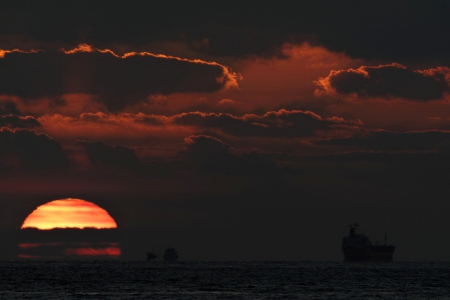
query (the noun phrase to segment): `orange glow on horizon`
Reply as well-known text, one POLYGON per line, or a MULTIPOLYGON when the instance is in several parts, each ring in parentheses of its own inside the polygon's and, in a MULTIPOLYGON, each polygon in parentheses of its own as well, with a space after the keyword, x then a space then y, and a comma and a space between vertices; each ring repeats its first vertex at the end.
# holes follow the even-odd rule
POLYGON ((117 228, 117 225, 114 219, 109 215, 107 211, 101 208, 94 203, 79 199, 67 198, 69 199, 54 200, 38 207, 26 218, 21 227, 21 229, 28 228, 35 228, 43 230, 58 228, 94 228, 98 229, 117 228))
POLYGON ((121 249, 118 247, 92 248, 94 247, 83 247, 81 248, 67 248, 64 252, 65 255, 80 256, 102 256, 115 257, 119 257, 121 254, 121 249))

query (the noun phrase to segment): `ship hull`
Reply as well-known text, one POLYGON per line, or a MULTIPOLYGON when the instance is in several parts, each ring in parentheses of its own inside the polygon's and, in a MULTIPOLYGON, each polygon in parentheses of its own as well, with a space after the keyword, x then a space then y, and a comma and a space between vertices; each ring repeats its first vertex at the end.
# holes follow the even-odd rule
POLYGON ((342 248, 344 255, 344 261, 364 261, 385 262, 391 262, 393 258, 393 254, 396 246, 371 246, 369 247, 344 247, 342 248))

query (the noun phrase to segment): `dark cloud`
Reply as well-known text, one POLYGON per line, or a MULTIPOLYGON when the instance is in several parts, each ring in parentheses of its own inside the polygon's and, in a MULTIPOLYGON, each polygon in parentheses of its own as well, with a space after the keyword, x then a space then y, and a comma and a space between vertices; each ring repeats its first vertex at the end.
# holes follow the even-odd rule
POLYGON ((274 163, 263 159, 256 154, 255 153, 245 154, 239 157, 231 153, 227 145, 226 145, 220 140, 210 136, 200 135, 187 137, 185 140, 188 145, 192 161, 197 164, 200 169, 201 170, 208 173, 247 176, 252 175, 263 176, 273 176, 279 174, 279 171, 274 163))
POLYGON ((271 111, 261 115, 249 114, 239 117, 228 114, 203 113, 197 112, 180 114, 172 117, 174 123, 180 125, 195 126, 213 129, 214 128, 220 129, 224 133, 239 136, 278 137, 282 138, 291 137, 299 137, 312 136, 321 130, 331 130, 340 127, 349 128, 357 124, 342 119, 332 118, 324 119, 310 111, 304 111, 298 110, 288 111, 283 109, 278 111, 271 111))
POLYGON ((313 143, 320 145, 326 145, 355 147, 359 149, 390 151, 425 151, 436 150, 450 142, 450 132, 446 131, 427 131, 407 132, 375 131, 364 135, 345 138, 335 138, 323 140, 317 140, 313 143))
POLYGON ((68 158, 62 149, 59 143, 44 134, 39 134, 32 130, 24 129, 16 129, 12 130, 8 128, 4 127, 0 129, 0 164, 5 168, 21 167, 27 169, 46 169, 66 167, 70 164, 68 158))
POLYGON ((104 47, 120 44, 130 45, 136 47, 151 43, 179 41, 186 44, 193 49, 218 55, 244 56, 257 55, 281 55, 280 47, 286 40, 299 35, 297 30, 290 30, 294 15, 288 8, 275 14, 272 5, 263 4, 253 5, 231 2, 218 9, 216 5, 207 1, 168 1, 156 3, 131 2, 127 5, 102 1, 94 3, 87 1, 63 3, 51 0, 47 5, 52 9, 45 9, 31 1, 19 1, 21 4, 15 2, 3 3, 0 16, 3 21, 0 33, 21 40, 33 41, 39 45, 73 45, 82 42, 104 47), (288 26, 281 26, 279 20, 283 15, 287 18, 288 26))
POLYGON ((126 147, 120 146, 113 146, 107 145, 102 142, 95 142, 91 143, 87 142, 77 142, 82 145, 86 147, 85 148, 90 161, 93 165, 107 167, 130 168, 135 168, 139 164, 139 160, 133 150, 126 147))
POLYGON ((0 115, 0 127, 19 128, 32 128, 39 127, 40 125, 39 121, 33 117, 29 116, 20 116, 14 115, 10 114, 12 115, 0 115))
POLYGON ((21 115, 20 111, 18 109, 16 104, 12 101, 0 101, 0 116, 9 115, 11 114, 16 115, 21 115))
POLYGON ((118 110, 123 108, 127 105, 146 100, 149 95, 160 94, 200 92, 213 92, 230 85, 236 84, 234 75, 230 73, 227 68, 219 64, 200 61, 193 61, 162 55, 158 56, 147 53, 129 54, 125 56, 118 56, 109 51, 103 52, 93 49, 85 44, 73 51, 57 51, 24 53, 15 51, 4 53, 4 57, 0 59, 0 94, 13 95, 26 99, 46 97, 59 99, 63 94, 88 94, 97 96, 97 100, 104 104, 111 110, 118 110))
POLYGON ((426 101, 435 100, 443 98, 444 94, 449 91, 450 69, 442 67, 420 71, 421 70, 411 70, 399 64, 389 64, 391 65, 372 66, 363 66, 357 69, 352 69, 336 71, 332 71, 327 77, 319 79, 316 83, 320 89, 329 94, 351 95, 355 93, 358 97, 365 98, 402 98, 417 101, 426 101))
POLYGON ((205 136, 191 136, 186 139, 187 144, 188 143, 192 160, 203 170, 214 173, 232 173, 237 168, 238 158, 229 152, 228 147, 220 140, 209 136, 205 136))
POLYGON ((115 168, 129 171, 137 175, 145 177, 165 177, 173 175, 171 171, 165 164, 165 162, 149 161, 141 161, 132 149, 122 146, 116 146, 108 145, 102 142, 93 142, 83 141, 79 140, 76 144, 83 146, 92 165, 98 167, 115 168))
POLYGON ((297 43, 308 41, 321 44, 334 51, 345 52, 353 56, 368 58, 416 60, 441 59, 448 60, 450 45, 446 34, 450 29, 449 13, 450 5, 446 0, 429 1, 385 0, 370 1, 346 0, 337 2, 328 0, 284 1, 275 4, 271 2, 248 3, 229 1, 218 9, 216 4, 209 1, 178 1, 148 2, 132 1, 126 4, 103 1, 48 1, 45 6, 33 1, 2 1, 0 34, 5 36, 3 44, 8 46, 11 41, 18 40, 52 45, 73 44, 84 42, 100 46, 121 45, 131 45, 135 47, 162 41, 179 41, 187 44, 193 49, 217 55, 237 56, 268 55, 282 55, 280 51, 281 45, 286 42, 297 43))
MULTIPOLYGON (((323 118, 312 112, 299 110, 289 111, 282 109, 278 111, 270 111, 261 115, 249 114, 238 116, 222 113, 209 113, 197 112, 183 113, 170 116, 136 113, 107 114, 103 113, 82 113, 79 118, 58 118, 48 119, 42 118, 40 122, 46 122, 43 127, 48 128, 54 123, 58 128, 88 126, 93 129, 99 126, 106 128, 113 128, 116 136, 128 139, 131 131, 133 136, 139 136, 144 139, 148 139, 148 133, 159 132, 163 129, 174 133, 186 131, 198 134, 212 134, 207 131, 219 134, 223 134, 240 137, 297 138, 316 136, 330 135, 340 132, 354 132, 359 130, 362 124, 361 120, 347 120, 337 117, 323 118)), ((174 137, 171 133, 167 138, 174 137)))

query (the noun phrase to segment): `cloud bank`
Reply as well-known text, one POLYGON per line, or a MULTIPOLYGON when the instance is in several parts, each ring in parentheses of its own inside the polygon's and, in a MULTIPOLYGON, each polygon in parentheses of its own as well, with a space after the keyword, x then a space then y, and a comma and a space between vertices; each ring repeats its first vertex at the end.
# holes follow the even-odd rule
POLYGON ((104 47, 129 45, 133 48, 169 41, 186 44, 192 49, 215 55, 240 57, 281 55, 280 47, 287 42, 300 43, 307 41, 326 46, 329 50, 347 53, 353 57, 380 58, 390 61, 409 60, 447 59, 450 48, 447 36, 450 26, 448 18, 448 3, 444 1, 416 1, 413 6, 409 1, 392 1, 388 0, 366 1, 349 0, 345 1, 311 0, 277 3, 259 3, 231 1, 217 9, 216 4, 209 1, 171 1, 125 4, 108 1, 89 1, 65 2, 49 0, 46 6, 27 0, 18 0, 4 2, 0 8, 0 17, 3 21, 0 31, 3 45, 26 44, 75 45, 81 42, 95 44, 104 47))
POLYGON ((14 115, 10 114, 12 115, 0 115, 0 128, 2 127, 17 128, 32 128, 39 127, 40 125, 39 121, 33 117, 31 116, 20 116, 14 115))
POLYGON ((357 69, 352 69, 335 71, 331 71, 329 75, 316 81, 318 88, 315 94, 326 94, 332 96, 342 95, 347 96, 355 95, 360 98, 378 98, 389 99, 400 98, 415 101, 424 102, 443 98, 445 93, 449 92, 450 72, 450 68, 441 67, 423 70, 412 70, 400 64, 394 63, 393 64, 374 66, 362 66, 357 69))
POLYGON ((149 95, 165 95, 173 93, 209 93, 233 86, 237 87, 236 74, 231 72, 227 67, 214 62, 208 62, 200 60, 192 60, 163 55, 156 55, 148 52, 134 53, 127 53, 121 56, 117 55, 109 50, 99 50, 86 45, 80 45, 77 49, 66 51, 35 51, 31 52, 15 51, 3 52, 3 56, 0 60, 0 94, 20 97, 25 99, 48 98, 59 98, 65 94, 87 94, 95 96, 98 101, 106 105, 109 110, 115 111, 120 110, 129 105, 145 101, 149 95))
POLYGON ((18 167, 28 169, 47 169, 68 167, 69 163, 69 160, 59 143, 48 136, 44 134, 39 134, 32 130, 26 129, 16 129, 12 130, 6 127, 0 128, 0 168, 9 169, 18 167))
POLYGON ((49 116, 43 116, 38 119, 45 131, 56 137, 61 137, 82 132, 86 138, 96 140, 100 134, 105 137, 111 135, 124 138, 131 137, 135 139, 140 139, 157 134, 160 138, 167 139, 181 135, 185 136, 213 131, 219 133, 237 137, 280 138, 300 138, 332 134, 336 132, 347 131, 352 132, 357 131, 362 124, 360 120, 346 120, 338 117, 324 118, 310 111, 288 110, 282 109, 278 111, 270 111, 262 115, 250 114, 239 116, 222 113, 210 113, 194 112, 177 114, 172 116, 155 115, 139 113, 135 114, 129 113, 110 114, 100 113, 83 113, 78 118, 64 117, 59 115, 49 116))

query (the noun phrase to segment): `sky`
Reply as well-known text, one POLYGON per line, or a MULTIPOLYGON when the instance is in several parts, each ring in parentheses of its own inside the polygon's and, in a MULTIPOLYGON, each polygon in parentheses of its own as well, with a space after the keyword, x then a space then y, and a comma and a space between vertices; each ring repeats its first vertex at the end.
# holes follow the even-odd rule
POLYGON ((372 242, 383 241, 387 231, 388 243, 396 245, 395 261, 450 261, 450 240, 448 236, 450 204, 450 39, 450 3, 446 1, 387 1, 321 0, 262 2, 161 1, 157 3, 96 1, 19 1, 0 3, 0 231, 3 242, 0 259, 15 259, 23 236, 20 229, 26 218, 39 206, 54 200, 70 198, 87 200, 105 210, 117 224, 116 236, 108 244, 117 257, 119 243, 121 260, 145 260, 145 251, 175 246, 181 260, 306 260, 343 261, 341 242, 355 221, 372 242))

